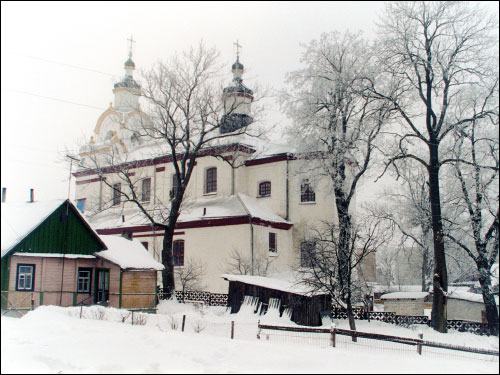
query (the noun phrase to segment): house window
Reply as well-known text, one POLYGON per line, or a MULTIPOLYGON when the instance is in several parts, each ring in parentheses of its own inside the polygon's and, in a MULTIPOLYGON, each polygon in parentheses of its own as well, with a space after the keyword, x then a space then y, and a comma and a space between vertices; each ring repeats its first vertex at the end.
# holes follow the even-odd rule
POLYGON ((271 182, 269 181, 264 181, 266 182, 261 182, 259 185, 259 196, 263 197, 266 196, 270 196, 271 194, 271 182))
POLYGON ((206 176, 205 193, 215 193, 217 190, 217 169, 215 168, 210 168, 206 170, 206 176))
POLYGON ((77 292, 80 293, 90 293, 90 291, 92 268, 78 268, 77 287, 77 292))
POLYGON ((276 233, 269 232, 269 252, 275 253, 277 252, 277 248, 276 233))
POLYGON ((311 267, 312 265, 313 256, 315 248, 315 246, 314 242, 308 241, 304 241, 306 242, 301 242, 300 247, 300 266, 303 267, 311 267))
POLYGON ((174 266, 184 266, 184 241, 182 240, 178 240, 173 242, 173 260, 174 266))
POLYGON ((172 198, 176 196, 177 194, 179 185, 178 184, 177 176, 178 175, 174 174, 172 176, 172 187, 171 194, 172 198))
POLYGON ((34 280, 35 264, 17 264, 17 280, 16 291, 34 291, 34 280))
POLYGON ((148 202, 150 201, 151 191, 151 178, 146 178, 142 180, 142 189, 141 200, 144 202, 148 202))
POLYGON ((78 210, 82 213, 84 213, 84 210, 86 198, 82 198, 84 199, 78 199, 76 203, 76 206, 78 210))
POLYGON ((121 184, 119 183, 117 183, 113 185, 113 205, 119 205, 121 200, 121 184))
POLYGON ((145 242, 141 242, 141 244, 146 248, 144 249, 148 250, 148 242, 147 241, 145 242))
POLYGON ((313 188, 311 184, 308 179, 303 179, 301 185, 301 202, 315 202, 315 193, 313 188))

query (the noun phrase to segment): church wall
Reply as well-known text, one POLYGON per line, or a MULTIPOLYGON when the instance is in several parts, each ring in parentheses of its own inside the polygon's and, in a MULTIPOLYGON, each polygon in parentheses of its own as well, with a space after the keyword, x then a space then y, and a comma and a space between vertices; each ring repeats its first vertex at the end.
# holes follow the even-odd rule
POLYGON ((284 218, 286 217, 286 161, 280 161, 278 162, 268 163, 244 168, 247 175, 247 194, 252 197, 256 197, 275 212, 275 213, 284 218), (265 181, 271 181, 271 195, 267 197, 259 197, 259 184, 265 181))

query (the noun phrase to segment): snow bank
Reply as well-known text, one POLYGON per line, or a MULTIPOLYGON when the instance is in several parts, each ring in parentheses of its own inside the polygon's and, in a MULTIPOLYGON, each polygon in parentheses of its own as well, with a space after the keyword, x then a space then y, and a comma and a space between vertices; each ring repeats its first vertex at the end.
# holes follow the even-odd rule
MULTIPOLYGON (((236 339, 230 340, 228 325, 220 325, 221 337, 204 334, 210 327, 199 334, 194 332, 188 323, 184 333, 156 323, 165 316, 148 315, 148 324, 142 326, 89 318, 83 319, 67 314, 80 312, 78 308, 40 307, 20 319, 1 317, 1 373, 285 373, 489 373, 498 373, 498 363, 447 357, 442 358, 420 357, 416 353, 398 354, 380 351, 360 351, 344 348, 318 348, 310 345, 257 340, 255 324, 248 329, 251 334, 247 339, 238 339, 238 330, 244 330, 245 325, 236 323, 236 339)), ((359 329, 365 330, 369 326, 380 329, 377 322, 357 322, 359 329)), ((103 309, 107 315, 114 316, 116 309, 103 309)), ((459 345, 458 334, 449 335, 459 345)), ((229 321, 232 316, 218 317, 229 321)), ((425 330, 424 337, 429 340, 430 336, 425 330)), ((468 338, 473 338, 472 334, 461 334, 468 338)), ((477 340, 485 341, 485 337, 477 336, 477 340)))

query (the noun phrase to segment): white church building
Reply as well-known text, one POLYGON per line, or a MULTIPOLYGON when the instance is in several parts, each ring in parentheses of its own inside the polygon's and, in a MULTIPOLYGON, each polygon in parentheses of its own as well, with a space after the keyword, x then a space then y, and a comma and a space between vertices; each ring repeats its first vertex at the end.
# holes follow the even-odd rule
MULTIPOLYGON (((245 272, 257 274, 262 273, 263 264, 268 267, 267 274, 285 273, 300 265, 308 248, 307 240, 311 230, 318 222, 335 220, 335 201, 328 178, 312 180, 302 173, 303 161, 295 155, 293 148, 243 136, 231 140, 231 150, 237 148, 246 159, 239 168, 233 168, 229 163, 207 153, 198 157, 188 187, 174 234, 174 264, 177 271, 182 270, 190 261, 203 266, 205 273, 201 289, 214 293, 228 293, 228 283, 220 275, 236 271, 230 267, 239 261, 250 267, 245 272)), ((140 198, 143 204, 152 208, 160 202, 169 202, 170 191, 176 188, 171 155, 167 153, 151 155, 150 146, 134 133, 132 129, 148 119, 140 106, 141 86, 133 79, 134 63, 130 57, 125 63, 125 76, 113 89, 114 101, 97 120, 92 139, 92 152, 83 147, 79 156, 83 163, 94 152, 105 151, 113 147, 127 156, 127 161, 141 161, 136 168, 131 169, 129 175, 139 180, 140 198)), ((80 168, 74 175, 76 179, 76 204, 99 234, 121 235, 125 232, 142 242, 155 259, 161 262, 163 230, 152 226, 133 204, 120 202, 120 197, 109 186, 120 187, 111 170, 105 176, 107 185, 94 169, 80 168)), ((232 67, 234 79, 222 94, 224 99, 243 102, 232 115, 234 121, 228 121, 220 132, 231 132, 236 127, 251 126, 250 108, 254 93, 242 83, 243 66, 238 59, 232 67)), ((176 280, 176 288, 180 289, 180 284, 176 280)))

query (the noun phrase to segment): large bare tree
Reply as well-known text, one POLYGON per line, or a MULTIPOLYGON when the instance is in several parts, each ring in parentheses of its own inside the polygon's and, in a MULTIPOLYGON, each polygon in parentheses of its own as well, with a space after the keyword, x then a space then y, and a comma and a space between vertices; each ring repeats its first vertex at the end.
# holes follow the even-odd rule
POLYGON ((392 92, 385 92, 383 87, 373 84, 374 96, 390 101, 401 117, 400 128, 394 131, 395 147, 386 165, 396 167, 399 161, 410 158, 422 164, 427 170, 432 223, 434 257, 433 298, 433 329, 446 333, 446 297, 448 286, 443 229, 439 172, 447 158, 447 139, 457 127, 488 115, 488 110, 476 112, 471 117, 455 118, 450 116, 450 109, 456 105, 456 99, 460 92, 480 83, 490 73, 491 59, 496 53, 497 42, 494 33, 496 22, 477 6, 463 2, 389 2, 386 7, 380 26, 379 66, 386 72, 392 92))
MULTIPOLYGON (((150 223, 153 229, 164 231, 161 255, 161 259, 165 268, 162 272, 164 292, 170 295, 175 289, 173 246, 174 230, 181 211, 181 206, 186 197, 186 191, 198 158, 202 156, 218 156, 239 150, 240 145, 224 139, 246 133, 248 127, 244 126, 230 132, 221 130, 225 119, 238 111, 239 101, 223 101, 222 67, 218 62, 219 54, 217 50, 205 47, 201 42, 197 47, 174 57, 166 62, 159 62, 143 74, 142 96, 146 99, 143 107, 146 114, 140 126, 132 129, 139 140, 149 145, 147 152, 149 159, 168 157, 174 169, 174 187, 170 192, 168 200, 163 201, 158 197, 153 205, 145 204, 141 196, 141 167, 144 159, 139 152, 122 152, 118 143, 109 147, 105 152, 100 151, 92 155, 92 145, 89 144, 90 156, 86 158, 88 168, 98 174, 102 182, 119 196, 122 204, 134 207, 138 213, 150 223), (115 181, 120 181, 121 185, 117 187, 115 181)), ((252 135, 256 136, 260 133, 257 127, 252 135)), ((106 208, 105 204, 100 209, 106 208)))
POLYGON ((302 59, 305 68, 288 74, 288 81, 292 88, 284 92, 282 102, 287 113, 293 119, 293 126, 290 131, 291 136, 298 144, 299 152, 305 161, 303 170, 313 179, 324 175, 330 180, 335 200, 336 211, 331 213, 331 221, 338 232, 334 238, 337 257, 338 270, 335 274, 338 278, 339 288, 342 292, 341 296, 346 307, 351 329, 355 329, 351 299, 351 261, 354 242, 352 204, 360 180, 370 168, 382 128, 390 117, 391 109, 387 103, 375 100, 365 95, 368 76, 372 82, 377 80, 377 76, 370 44, 359 35, 348 32, 342 35, 338 33, 323 34, 319 40, 312 41, 307 47, 302 59))

